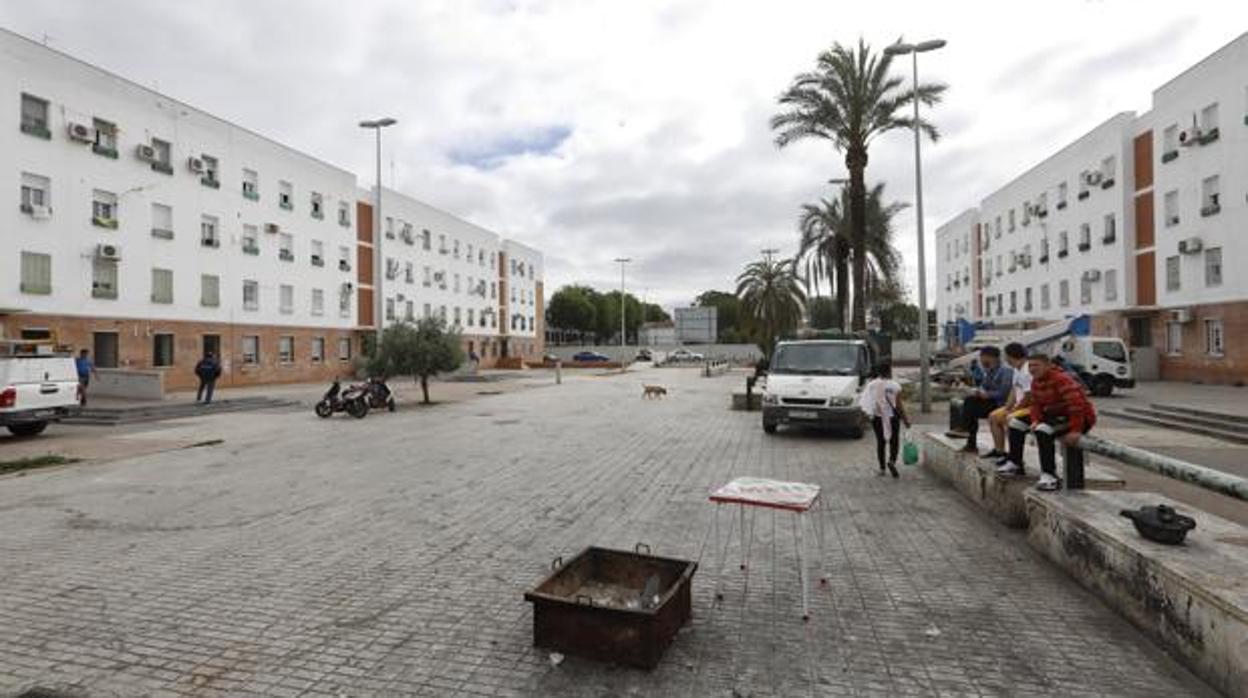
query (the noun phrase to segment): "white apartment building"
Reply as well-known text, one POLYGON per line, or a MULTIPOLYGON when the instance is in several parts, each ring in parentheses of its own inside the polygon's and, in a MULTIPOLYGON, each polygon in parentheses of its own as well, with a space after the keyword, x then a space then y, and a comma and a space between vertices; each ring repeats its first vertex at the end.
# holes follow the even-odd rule
MULTIPOLYGON (((48 338, 69 349, 91 348, 99 368, 162 370, 166 387, 186 387, 195 381, 191 368, 207 350, 222 358, 224 385, 321 379, 342 372, 359 350, 359 332, 372 325, 372 312, 362 312, 375 271, 371 259, 360 259, 362 214, 371 208, 360 199, 356 175, 10 32, 0 30, 0 114, 0 151, 8 155, 0 172, 0 191, 11 191, 13 205, 0 215, 0 336, 48 338)), ((437 227, 462 230, 463 243, 488 238, 499 248, 498 237, 439 212, 437 227)))
POLYGON ((1248 379, 1248 349, 1230 341, 1248 328, 1248 280, 1222 273, 1226 265, 1248 260, 1248 243, 1241 234, 1248 224, 1248 105, 1248 33, 1156 90, 1149 113, 1119 113, 981 201, 979 206, 960 214, 937 231, 937 311, 948 338, 957 319, 1024 327, 1075 314, 1092 314, 1096 332, 1123 335, 1138 352, 1157 354, 1161 377, 1237 383, 1248 379), (971 234, 971 277, 969 305, 965 286, 953 286, 953 278, 966 279, 967 260, 956 255, 956 238, 971 234))

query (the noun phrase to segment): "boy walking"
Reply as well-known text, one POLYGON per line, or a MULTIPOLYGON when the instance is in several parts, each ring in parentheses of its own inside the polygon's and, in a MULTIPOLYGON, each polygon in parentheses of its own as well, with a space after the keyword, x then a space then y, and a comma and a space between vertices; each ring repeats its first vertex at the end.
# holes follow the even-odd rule
POLYGON ((1019 464, 1027 432, 1034 433, 1038 449, 1042 473, 1036 488, 1042 491, 1053 491, 1060 488, 1061 480, 1056 476, 1055 451, 1057 438, 1066 446, 1077 446, 1080 438, 1094 426, 1096 419, 1095 409, 1079 383, 1068 374, 1054 366, 1050 358, 1043 354, 1033 354, 1028 358, 1032 377, 1030 409, 1026 419, 1012 419, 1010 423, 1010 439, 1011 461, 1017 454, 1019 464))

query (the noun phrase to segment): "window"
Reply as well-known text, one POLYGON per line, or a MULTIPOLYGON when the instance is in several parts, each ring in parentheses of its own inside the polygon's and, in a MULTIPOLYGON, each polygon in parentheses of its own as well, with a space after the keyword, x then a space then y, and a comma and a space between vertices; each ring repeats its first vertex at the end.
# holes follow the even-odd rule
POLYGON ((485 267, 485 250, 478 250, 478 261, 480 266, 485 267))
POLYGON ((259 289, 258 282, 251 280, 243 280, 243 304, 244 310, 254 311, 259 309, 259 289))
POLYGON ((1024 312, 1031 312, 1033 308, 1033 293, 1031 287, 1024 288, 1024 306, 1023 308, 1024 312))
POLYGON ((1059 283, 1059 305, 1062 307, 1068 307, 1070 303, 1070 299, 1069 280, 1062 279, 1059 283))
POLYGON ((208 307, 218 307, 220 303, 220 281, 219 276, 205 274, 201 276, 201 306, 208 307))
POLYGON ((51 293, 51 255, 24 251, 21 254, 21 274, 20 289, 22 293, 47 295, 51 293))
POLYGON ((394 219, 391 217, 385 217, 385 227, 384 234, 386 239, 395 239, 394 224, 394 219))
POLYGON ((431 287, 432 283, 432 276, 431 267, 427 266, 423 266, 423 278, 422 285, 425 287, 431 287))
POLYGON ((200 158, 203 164, 202 175, 200 181, 203 185, 215 189, 220 187, 219 171, 219 162, 217 158, 204 153, 200 158))
POLYGON ((152 219, 151 228, 151 233, 152 237, 164 239, 172 239, 174 235, 173 228, 173 217, 172 208, 167 205, 159 203, 153 203, 151 207, 151 215, 152 219))
POLYGON ((1068 184, 1065 182, 1060 182, 1057 187, 1057 201, 1056 206, 1059 210, 1065 208, 1067 204, 1068 194, 1068 184))
POLYGON ((456 273, 453 278, 453 292, 458 293, 461 291, 461 281, 460 274, 456 273))
POLYGON ((279 286, 279 312, 283 314, 289 314, 293 313, 294 295, 293 285, 283 284, 279 286))
POLYGON ((392 297, 385 300, 385 319, 391 321, 395 319, 395 301, 392 297))
POLYGON ((1010 308, 1009 312, 1012 314, 1017 313, 1017 290, 1011 290, 1009 294, 1010 302, 1010 308))
POLYGON ((151 301, 155 303, 169 304, 173 302, 173 271, 168 269, 152 268, 152 282, 151 301))
POLYGON ((1213 287, 1222 285, 1222 251, 1220 247, 1213 247, 1205 249, 1205 280, 1206 286, 1213 287))
POLYGON ((1090 230, 1090 224, 1084 223, 1080 225, 1078 249, 1081 251, 1088 251, 1091 247, 1090 239, 1091 235, 1090 230))
POLYGON ((442 254, 448 254, 448 249, 446 243, 446 238, 445 234, 439 234, 439 252, 442 254))
POLYGON ((385 257, 385 278, 388 280, 395 280, 398 273, 399 261, 391 257, 385 257))
POLYGON ((1201 142, 1204 143, 1217 138, 1217 133, 1219 126, 1219 113, 1218 103, 1215 102, 1205 107, 1201 110, 1200 124, 1201 142))
POLYGON ((95 256, 92 261, 92 297, 106 299, 116 299, 118 295, 118 265, 116 260, 95 256))
POLYGON ((460 243, 457 239, 453 241, 453 257, 458 260, 460 256, 460 243))
POLYGON ((454 325, 457 326, 461 325, 462 321, 461 308, 456 306, 454 309, 454 325))
POLYGON ((1168 322, 1166 325, 1166 354, 1175 355, 1181 354, 1182 346, 1182 324, 1175 322, 1168 322))
POLYGON ((323 243, 317 239, 310 242, 311 254, 311 263, 315 266, 324 266, 324 262, 323 243))
POLYGON ((1179 139, 1179 129, 1177 124, 1173 124, 1163 129, 1162 144, 1162 152, 1161 161, 1165 163, 1178 157, 1179 139))
POLYGON ((1218 175, 1205 178, 1202 182, 1202 201, 1201 216, 1210 216, 1220 212, 1220 195, 1219 191, 1220 187, 1218 175))
POLYGON ((350 248, 346 246, 339 246, 339 267, 340 271, 350 271, 351 267, 350 262, 350 248))
POLYGON ((320 316, 324 314, 324 294, 322 289, 313 289, 311 299, 311 314, 315 316, 320 316))
POLYGON ((1086 170, 1082 170, 1078 176, 1078 185, 1079 183, 1077 198, 1079 200, 1084 200, 1089 196, 1088 185, 1089 172, 1086 170))
POLYGON ((173 170, 171 162, 171 143, 157 138, 151 138, 151 146, 154 151, 155 155, 151 164, 151 169, 166 174, 172 174, 173 170))
POLYGON ((338 340, 338 357, 340 361, 349 361, 351 357, 351 343, 350 338, 344 337, 338 340))
POLYGON ((1058 247, 1057 256, 1060 258, 1066 257, 1069 252, 1069 238, 1067 230, 1059 233, 1058 240, 1058 247))
POLYGON ((409 284, 413 284, 415 280, 414 267, 413 262, 407 261, 404 266, 404 272, 405 282, 409 284))
POLYGON ((320 363, 324 361, 325 349, 325 339, 322 337, 314 337, 311 341, 311 350, 310 359, 312 363, 320 363))
POLYGON ((1105 214, 1104 219, 1103 244, 1112 244, 1116 239, 1116 220, 1114 214, 1105 214))
POLYGON ((1103 159, 1100 172, 1102 177, 1101 187, 1106 189, 1112 187, 1115 181, 1116 169, 1116 159, 1113 155, 1103 159))
POLYGON ((259 336, 242 336, 242 346, 243 364, 248 365, 256 365, 260 363, 259 336))
POLYGON ((421 236, 421 244, 423 250, 431 250, 431 232, 427 229, 423 229, 421 236))
POLYGON ((21 114, 20 130, 25 133, 50 140, 51 135, 48 124, 49 102, 33 95, 22 93, 21 98, 21 114))
POLYGON ((1107 269, 1103 273, 1105 298, 1106 302, 1115 302, 1118 296, 1117 285, 1117 269, 1107 269))
POLYGON ((339 308, 340 316, 345 318, 350 316, 350 309, 351 305, 350 301, 352 288, 351 282, 343 283, 339 288, 339 308))
POLYGON ((428 320, 431 316, 431 306, 428 302, 423 305, 423 313, 422 317, 428 320))
POLYGON ((255 201, 259 200, 258 179, 258 174, 255 170, 244 169, 242 176, 242 193, 245 198, 255 201))
POLYGON ((1223 321, 1219 319, 1206 319, 1204 323, 1205 353, 1212 356, 1220 357, 1224 355, 1224 344, 1223 321))
POLYGON ((1178 255, 1167 257, 1166 262, 1166 287, 1168 291, 1176 291, 1180 290, 1180 258, 1178 255))
POLYGON ((50 190, 50 180, 46 177, 24 172, 21 174, 20 207, 22 212, 39 217, 45 217, 51 213, 50 190))
POLYGON ((1050 285, 1047 283, 1041 285, 1040 290, 1040 302, 1041 310, 1049 310, 1051 306, 1050 289, 1050 285))
POLYGON ((1081 304, 1088 305, 1092 303, 1092 283, 1086 274, 1080 278, 1080 292, 1081 304))
POLYGON ((1179 201, 1179 192, 1176 190, 1172 190, 1165 193, 1163 201, 1163 208, 1165 219, 1164 223, 1166 227, 1172 227, 1179 224, 1180 220, 1179 201))
POLYGON ((474 308, 468 308, 466 312, 467 324, 470 327, 474 325, 474 308))
POLYGON ((410 322, 414 320, 414 302, 408 299, 405 303, 404 321, 405 320, 410 322))
POLYGON ((153 334, 153 359, 152 363, 153 367, 168 367, 174 365, 174 353, 175 339, 173 334, 163 333, 153 334))
MULTIPOLYGON (((278 202, 280 208, 287 210, 293 210, 293 185, 289 182, 280 180, 279 185, 278 202)), ((292 354, 293 356, 293 347, 292 354)))
POLYGON ((95 189, 93 193, 92 202, 92 223, 96 226, 115 230, 118 226, 117 196, 111 192, 95 189))
POLYGON ((286 364, 290 364, 294 362, 294 340, 293 336, 280 336, 278 344, 278 358, 280 363, 286 364))
POLYGON ((117 144, 117 132, 116 125, 103 119, 93 118, 94 141, 92 147, 93 152, 114 159, 118 157, 117 144))
POLYGON ((219 232, 219 220, 215 217, 206 215, 201 217, 201 245, 205 247, 218 248, 220 243, 219 232))
POLYGON ((341 226, 350 226, 351 222, 349 204, 346 202, 340 202, 338 208, 338 221, 341 226))
POLYGON ((293 240, 293 235, 286 233, 279 234, 279 259, 283 261, 294 261, 293 240))
POLYGON ((242 243, 242 250, 245 254, 258 255, 260 251, 259 242, 258 227, 254 225, 246 224, 243 226, 242 243))
POLYGON ((316 219, 323 219, 324 215, 323 206, 323 198, 321 194, 313 191, 310 195, 310 206, 311 216, 316 219))

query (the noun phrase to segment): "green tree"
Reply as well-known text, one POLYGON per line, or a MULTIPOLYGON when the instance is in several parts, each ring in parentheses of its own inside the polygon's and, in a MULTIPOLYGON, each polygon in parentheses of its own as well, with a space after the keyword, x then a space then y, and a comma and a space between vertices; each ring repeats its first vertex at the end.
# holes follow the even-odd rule
POLYGON ((841 310, 834 299, 826 296, 817 296, 810 299, 808 304, 809 324, 812 328, 823 329, 841 328, 841 310))
POLYGON ((906 303, 895 303, 882 308, 879 313, 880 328, 884 332, 890 334, 893 339, 909 340, 918 339, 919 319, 920 315, 918 306, 906 303))
MULTIPOLYGON (((782 110, 771 119, 777 146, 782 148, 801 140, 814 139, 829 141, 843 156, 849 175, 849 214, 852 246, 859 251, 866 247, 867 227, 865 170, 868 164, 868 148, 874 138, 895 129, 910 129, 915 125, 903 109, 914 99, 928 106, 938 104, 947 86, 925 82, 914 89, 903 89, 903 79, 889 75, 891 56, 877 54, 860 38, 857 47, 835 44, 818 56, 814 71, 798 74, 779 99, 782 110)), ((852 260, 853 309, 852 328, 859 331, 866 328, 866 255, 858 254, 852 260)), ((935 141, 939 135, 937 129, 929 121, 921 120, 918 127, 935 141)))
POLYGON ((431 376, 456 370, 462 363, 464 358, 459 333, 447 329, 445 321, 438 317, 420 319, 415 323, 403 322, 392 325, 383 331, 378 349, 369 358, 366 365, 370 375, 389 377, 410 375, 419 382, 423 393, 423 403, 430 404, 428 380, 431 376))
POLYGON ((795 269, 795 261, 790 259, 780 260, 769 259, 749 264, 738 277, 737 296, 740 300, 742 313, 748 323, 756 329, 760 347, 766 357, 770 358, 777 337, 796 328, 800 324, 806 300, 803 284, 795 269))
POLYGON ((644 305, 643 315, 644 313, 644 322, 671 322, 671 317, 660 305, 648 303, 644 305))
POLYGON ((576 286, 564 286, 553 294, 546 308, 548 327, 564 330, 573 330, 586 333, 593 332, 596 325, 596 317, 597 309, 594 302, 592 289, 576 286))

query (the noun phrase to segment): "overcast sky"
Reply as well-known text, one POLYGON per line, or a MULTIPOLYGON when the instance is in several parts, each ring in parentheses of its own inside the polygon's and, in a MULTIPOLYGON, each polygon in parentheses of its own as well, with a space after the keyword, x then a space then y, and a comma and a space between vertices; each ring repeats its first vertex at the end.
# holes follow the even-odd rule
MULTIPOLYGON (((566 282, 616 288, 620 280, 614 257, 631 256, 628 287, 670 308, 709 288, 729 290, 739 269, 767 246, 794 253, 798 206, 826 192, 826 179, 845 175, 842 157, 824 143, 810 142, 777 151, 767 124, 779 92, 833 42, 948 39, 947 48, 921 57, 921 79, 948 82, 947 100, 930 116, 945 134, 938 144, 924 146, 925 218, 930 246, 936 226, 1118 110, 1147 111, 1152 89, 1248 29, 1248 2, 1146 2, 1138 0, 1015 2, 899 2, 679 0, 214 0, 207 2, 160 0, 0 0, 0 25, 57 48, 360 174, 363 186, 372 183, 372 139, 354 125, 363 117, 393 116, 401 123, 386 132, 385 184, 545 251, 547 295, 566 282)), ((913 198, 913 146, 909 133, 895 132, 872 145, 868 182, 886 182, 889 197, 908 202, 913 198)), ((917 274, 913 211, 896 220, 912 288, 917 274)))

